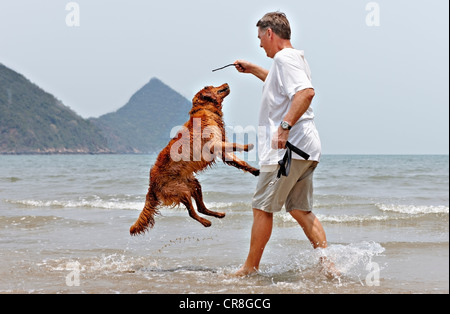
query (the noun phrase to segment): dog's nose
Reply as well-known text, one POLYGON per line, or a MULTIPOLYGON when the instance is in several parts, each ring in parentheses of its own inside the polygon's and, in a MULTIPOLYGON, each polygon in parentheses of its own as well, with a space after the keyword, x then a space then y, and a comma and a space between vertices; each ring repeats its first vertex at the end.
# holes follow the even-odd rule
POLYGON ((223 84, 221 87, 220 85, 220 90, 217 92, 220 93, 226 92, 230 90, 229 85, 227 83, 223 84))

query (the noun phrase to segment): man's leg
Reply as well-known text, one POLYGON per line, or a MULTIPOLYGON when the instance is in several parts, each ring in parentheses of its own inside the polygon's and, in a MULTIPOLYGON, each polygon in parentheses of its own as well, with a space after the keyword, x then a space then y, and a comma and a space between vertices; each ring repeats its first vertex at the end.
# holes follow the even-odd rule
POLYGON ((270 238, 272 230, 273 222, 273 214, 262 211, 258 209, 253 209, 253 213, 254 219, 251 234, 251 239, 249 253, 247 259, 242 267, 234 274, 237 276, 245 276, 254 272, 258 270, 260 261, 265 247, 270 238))
POLYGON ((314 248, 326 248, 327 246, 326 234, 320 222, 314 214, 310 211, 293 210, 289 212, 296 221, 297 221, 304 231, 309 240, 314 248))
MULTIPOLYGON (((320 248, 327 248, 327 244, 326 235, 324 230, 320 222, 314 214, 310 211, 292 210, 290 213, 295 220, 297 221, 304 231, 309 240, 315 249, 320 248)), ((334 263, 328 259, 324 256, 320 257, 320 262, 322 265, 324 274, 330 278, 335 278, 341 275, 339 271, 335 267, 334 263)))

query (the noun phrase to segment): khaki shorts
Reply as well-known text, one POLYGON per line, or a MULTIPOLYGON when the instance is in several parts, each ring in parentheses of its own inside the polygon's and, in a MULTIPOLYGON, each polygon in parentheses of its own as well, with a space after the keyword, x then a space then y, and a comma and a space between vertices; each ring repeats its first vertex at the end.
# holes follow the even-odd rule
POLYGON ((313 161, 297 160, 293 159, 291 163, 291 169, 288 177, 282 176, 278 179, 277 177, 279 166, 274 166, 275 171, 265 172, 261 172, 252 203, 253 208, 272 213, 281 211, 284 204, 287 212, 289 212, 295 209, 305 211, 311 211, 313 207, 313 173, 319 162, 313 161))

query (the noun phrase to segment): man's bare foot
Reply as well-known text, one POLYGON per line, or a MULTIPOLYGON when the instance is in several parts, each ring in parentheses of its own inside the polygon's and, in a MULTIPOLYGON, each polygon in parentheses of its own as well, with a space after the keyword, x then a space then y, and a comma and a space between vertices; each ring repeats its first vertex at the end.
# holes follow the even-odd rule
POLYGON ((322 268, 321 272, 329 279, 333 279, 338 278, 342 275, 341 274, 336 268, 333 262, 327 258, 325 257, 320 257, 320 263, 322 267, 322 268))
POLYGON ((252 274, 258 271, 257 270, 256 268, 248 268, 244 266, 242 266, 239 270, 232 274, 231 276, 236 277, 244 277, 252 274))

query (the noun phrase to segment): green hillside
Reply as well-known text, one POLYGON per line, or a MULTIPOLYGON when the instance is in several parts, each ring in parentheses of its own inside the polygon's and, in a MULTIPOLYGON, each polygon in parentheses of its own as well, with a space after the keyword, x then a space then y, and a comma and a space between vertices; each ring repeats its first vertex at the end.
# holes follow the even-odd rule
POLYGON ((158 151, 169 142, 172 128, 184 124, 189 117, 188 113, 192 103, 156 78, 151 79, 148 83, 136 92, 124 106, 115 112, 87 120, 79 116, 52 95, 46 92, 20 74, 0 64, 0 154, 46 154, 69 153, 149 153, 158 151))
POLYGON ((63 104, 52 95, 46 92, 20 74, 0 64, 0 154, 46 153, 110 153, 106 140, 95 125, 79 116, 63 104))

